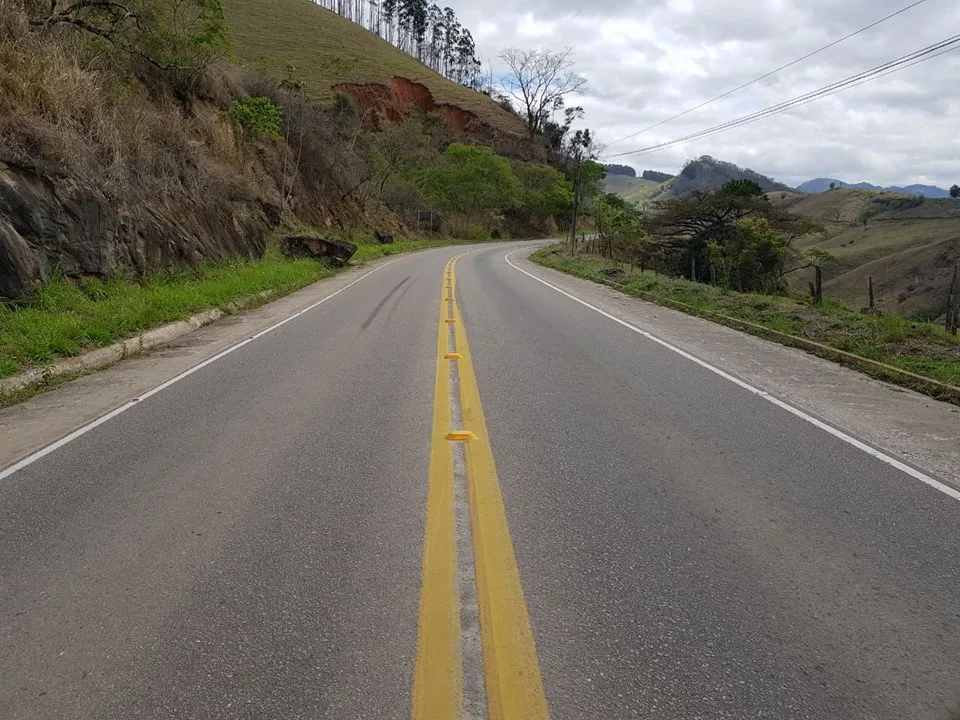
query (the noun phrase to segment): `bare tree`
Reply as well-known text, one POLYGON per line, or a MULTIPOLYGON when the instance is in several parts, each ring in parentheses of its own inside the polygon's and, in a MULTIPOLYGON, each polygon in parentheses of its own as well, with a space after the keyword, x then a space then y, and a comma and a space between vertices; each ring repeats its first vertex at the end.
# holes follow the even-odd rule
POLYGON ((501 60, 506 63, 510 71, 504 80, 504 89, 520 106, 526 117, 527 127, 531 141, 543 128, 544 122, 550 118, 552 112, 563 107, 565 96, 585 89, 587 80, 573 70, 573 47, 569 46, 558 52, 552 52, 547 49, 523 50, 515 48, 508 48, 500 53, 501 60))

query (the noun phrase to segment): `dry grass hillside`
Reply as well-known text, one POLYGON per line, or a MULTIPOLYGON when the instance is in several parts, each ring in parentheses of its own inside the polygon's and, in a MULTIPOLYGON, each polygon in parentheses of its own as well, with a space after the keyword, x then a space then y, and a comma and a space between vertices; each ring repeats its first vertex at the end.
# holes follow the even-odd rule
MULTIPOLYGON (((805 247, 822 249, 835 259, 825 271, 825 294, 841 299, 853 307, 860 308, 868 305, 868 277, 873 276, 876 305, 880 310, 910 317, 936 318, 943 313, 954 262, 960 257, 960 201, 924 199, 882 191, 840 189, 819 194, 769 193, 771 200, 799 215, 821 223, 827 230, 826 236, 807 243, 805 247)), ((804 288, 810 279, 805 272, 793 280, 795 288, 804 288)))
POLYGON ((608 174, 603 182, 604 192, 616 194, 629 202, 641 205, 653 199, 667 187, 670 181, 660 183, 650 180, 619 175, 608 174))
POLYGON ((653 181, 644 179, 643 178, 612 174, 608 173, 603 182, 605 192, 617 194, 626 197, 642 188, 658 184, 653 181))
POLYGON ((387 89, 403 90, 401 100, 417 101, 416 88, 397 88, 395 79, 402 78, 426 87, 434 104, 462 109, 498 131, 510 134, 521 134, 524 129, 521 119, 504 109, 488 97, 447 79, 364 28, 307 0, 223 0, 222 4, 231 33, 233 51, 241 63, 283 75, 289 65, 295 66, 295 77, 306 82, 307 93, 318 101, 330 101, 337 85, 377 84, 387 89))

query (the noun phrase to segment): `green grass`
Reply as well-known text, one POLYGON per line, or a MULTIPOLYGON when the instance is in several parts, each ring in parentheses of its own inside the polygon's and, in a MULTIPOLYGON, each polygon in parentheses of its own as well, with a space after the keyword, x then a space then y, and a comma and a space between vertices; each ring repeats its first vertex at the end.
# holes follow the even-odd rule
MULTIPOLYGON (((290 293, 316 281, 334 275, 337 270, 317 261, 287 258, 277 251, 271 251, 261 260, 244 259, 205 265, 192 271, 157 275, 136 281, 119 276, 107 280, 91 279, 78 283, 57 279, 42 289, 31 301, 17 304, 0 304, 0 378, 12 376, 31 366, 41 366, 98 347, 103 347, 146 330, 213 308, 229 309, 231 304, 269 290, 274 297, 290 293)), ((360 244, 350 264, 356 265, 376 258, 408 251, 456 244, 457 240, 402 240, 388 245, 360 244)))
MULTIPOLYGON (((609 279, 603 271, 615 266, 625 269, 625 275, 614 278, 624 293, 637 296, 644 293, 689 305, 698 310, 717 313, 868 358, 960 388, 960 337, 947 334, 941 326, 913 321, 898 316, 866 314, 854 311, 837 300, 827 300, 818 306, 801 296, 793 297, 744 294, 708 285, 665 276, 651 272, 632 272, 615 262, 592 256, 569 257, 560 245, 538 250, 532 257, 535 262, 586 279, 602 283, 609 279)), ((884 379, 910 384, 899 380, 902 376, 892 374, 884 379)))
POLYGON ((105 280, 91 279, 78 283, 57 279, 42 289, 30 302, 16 305, 0 305, 0 377, 10 376, 29 366, 48 364, 60 358, 76 355, 88 349, 105 346, 141 331, 215 307, 224 307, 237 300, 268 290, 284 295, 335 272, 316 261, 288 259, 276 252, 260 260, 241 260, 205 265, 193 271, 158 275, 136 282, 119 276, 105 280))
POLYGON ((307 93, 316 100, 328 101, 334 96, 330 86, 342 83, 378 83, 389 87, 394 77, 402 77, 426 86, 437 104, 449 104, 471 112, 490 126, 510 134, 523 134, 523 121, 482 94, 448 80, 417 60, 362 27, 308 0, 223 0, 223 8, 230 31, 234 53, 242 63, 266 68, 283 75, 289 65, 295 66, 295 76, 305 81, 307 93))

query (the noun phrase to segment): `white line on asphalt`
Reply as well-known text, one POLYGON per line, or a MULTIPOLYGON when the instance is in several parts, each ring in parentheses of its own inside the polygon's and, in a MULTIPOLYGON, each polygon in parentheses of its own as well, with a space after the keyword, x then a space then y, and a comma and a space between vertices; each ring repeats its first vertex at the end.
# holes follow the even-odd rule
POLYGON ((561 289, 511 262, 510 257, 525 247, 505 254, 504 259, 513 268, 571 299, 716 374, 721 377, 783 409, 875 458, 934 488, 956 500, 960 500, 960 491, 947 485, 827 424, 799 409, 690 354, 683 350, 561 289))
POLYGON ((309 306, 262 330, 181 373, 141 395, 134 401, 130 401, 78 429, 1 471, 0 480, 4 479, 87 433, 102 424, 200 370, 259 338, 275 330, 296 318, 314 309, 381 269, 398 261, 401 258, 395 258, 373 269, 348 284, 309 306))

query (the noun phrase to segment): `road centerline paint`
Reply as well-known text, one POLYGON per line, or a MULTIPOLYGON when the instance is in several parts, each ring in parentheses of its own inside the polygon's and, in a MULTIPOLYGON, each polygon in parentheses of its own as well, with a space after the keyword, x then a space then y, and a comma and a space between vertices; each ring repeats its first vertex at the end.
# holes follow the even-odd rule
POLYGON ((430 453, 419 619, 412 699, 412 720, 456 720, 462 707, 463 682, 460 637, 459 595, 457 581, 454 493, 453 486, 454 462, 452 446, 446 438, 452 419, 452 403, 450 383, 450 361, 442 358, 449 350, 448 312, 447 303, 441 295, 436 358, 434 409, 430 453))
POLYGON ((413 695, 413 720, 452 720, 479 715, 484 704, 489 720, 550 720, 531 628, 464 326, 455 294, 457 256, 448 263, 441 291, 434 408, 418 636, 413 695), (463 511, 457 516, 458 499, 466 495, 468 536, 465 541, 463 511), (479 663, 474 632, 478 623, 480 639, 479 663), (473 585, 456 585, 470 577, 473 585), (478 697, 474 694, 481 685, 485 692, 478 697), (450 427, 456 419, 460 428, 450 427))
POLYGON ((853 437, 759 388, 752 385, 706 362, 670 343, 606 311, 587 302, 516 265, 510 260, 511 256, 526 248, 519 248, 508 253, 503 257, 507 264, 527 276, 580 304, 669 350, 805 421, 863 452, 956 500, 960 500, 960 491, 853 437))
POLYGON ((549 714, 532 632, 510 534, 492 450, 483 412, 464 323, 458 305, 452 305, 457 352, 462 356, 458 363, 461 413, 465 427, 478 437, 465 444, 468 490, 480 617, 488 714, 489 720, 547 720, 549 714))

